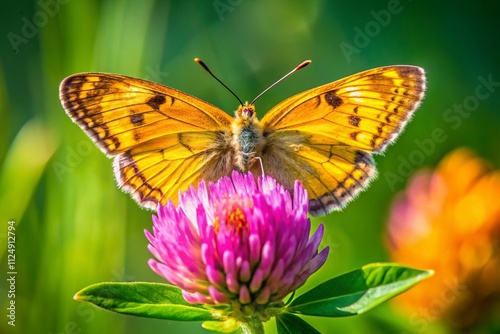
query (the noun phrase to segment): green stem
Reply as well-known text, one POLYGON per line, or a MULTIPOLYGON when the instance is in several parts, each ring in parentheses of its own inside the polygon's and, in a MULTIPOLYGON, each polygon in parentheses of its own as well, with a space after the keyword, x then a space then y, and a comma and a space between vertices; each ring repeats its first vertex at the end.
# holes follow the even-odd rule
POLYGON ((262 322, 258 318, 254 317, 249 317, 251 318, 247 318, 245 322, 242 322, 241 327, 242 330, 244 334, 264 334, 264 330, 262 322))

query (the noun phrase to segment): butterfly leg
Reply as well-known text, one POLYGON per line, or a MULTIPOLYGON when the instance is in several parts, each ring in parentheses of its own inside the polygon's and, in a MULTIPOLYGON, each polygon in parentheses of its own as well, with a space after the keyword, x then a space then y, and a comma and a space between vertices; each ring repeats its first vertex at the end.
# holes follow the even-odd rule
POLYGON ((254 159, 259 161, 260 167, 261 167, 262 177, 266 176, 265 175, 265 174, 262 158, 257 156, 254 159))

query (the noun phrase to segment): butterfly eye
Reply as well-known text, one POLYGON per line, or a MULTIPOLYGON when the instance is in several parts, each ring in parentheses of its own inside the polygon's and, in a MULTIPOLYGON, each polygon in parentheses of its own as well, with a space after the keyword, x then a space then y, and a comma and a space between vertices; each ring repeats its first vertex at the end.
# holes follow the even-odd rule
POLYGON ((247 117, 252 117, 254 113, 254 110, 251 108, 245 108, 242 110, 242 114, 247 117))

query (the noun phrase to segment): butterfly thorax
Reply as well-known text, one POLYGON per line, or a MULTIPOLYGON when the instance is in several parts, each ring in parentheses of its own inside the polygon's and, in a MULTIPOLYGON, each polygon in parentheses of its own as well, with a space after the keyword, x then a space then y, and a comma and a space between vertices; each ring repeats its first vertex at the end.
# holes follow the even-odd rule
POLYGON ((256 116, 255 107, 247 102, 244 106, 239 106, 235 113, 235 118, 232 124, 232 128, 233 136, 232 143, 235 153, 235 165, 242 171, 247 171, 255 161, 255 158, 259 153, 263 140, 263 131, 259 121, 256 116))

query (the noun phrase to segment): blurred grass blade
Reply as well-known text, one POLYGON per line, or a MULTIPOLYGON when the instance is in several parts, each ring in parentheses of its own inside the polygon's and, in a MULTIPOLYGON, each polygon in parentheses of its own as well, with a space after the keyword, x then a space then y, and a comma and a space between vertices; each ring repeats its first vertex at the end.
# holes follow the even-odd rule
POLYGON ((9 220, 20 221, 36 187, 49 160, 57 148, 57 144, 55 139, 49 130, 38 120, 32 119, 23 126, 10 146, 5 158, 0 174, 0 217, 2 222, 9 220))
POLYGON ((141 282, 125 283, 100 283, 89 286, 78 292, 74 297, 75 300, 88 302, 107 310, 119 313, 145 317, 181 321, 196 321, 215 320, 210 311, 202 306, 188 303, 183 299, 180 288, 166 284, 141 282))
POLYGON ((354 315, 363 313, 410 288, 419 282, 431 276, 433 272, 406 267, 398 264, 388 263, 367 264, 361 268, 331 279, 321 284, 297 298, 287 308, 287 312, 318 316, 337 317, 354 315))

